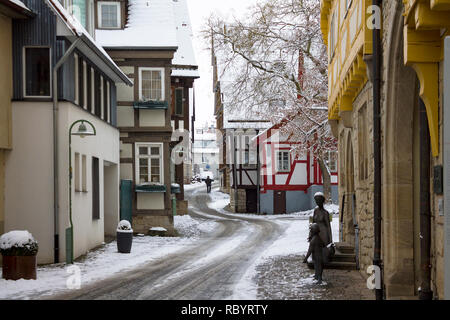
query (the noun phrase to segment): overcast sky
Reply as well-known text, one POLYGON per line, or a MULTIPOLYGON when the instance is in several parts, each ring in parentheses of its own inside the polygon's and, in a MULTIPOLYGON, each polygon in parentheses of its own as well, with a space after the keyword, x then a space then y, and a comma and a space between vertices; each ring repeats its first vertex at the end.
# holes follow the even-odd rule
POLYGON ((214 120, 213 111, 212 73, 210 50, 204 50, 209 46, 200 36, 199 32, 212 12, 217 13, 224 17, 240 16, 244 13, 246 8, 257 2, 257 0, 187 0, 189 8, 192 27, 194 35, 194 48, 197 61, 199 67, 200 79, 195 80, 196 116, 196 122, 195 127, 203 126, 205 122, 214 120))

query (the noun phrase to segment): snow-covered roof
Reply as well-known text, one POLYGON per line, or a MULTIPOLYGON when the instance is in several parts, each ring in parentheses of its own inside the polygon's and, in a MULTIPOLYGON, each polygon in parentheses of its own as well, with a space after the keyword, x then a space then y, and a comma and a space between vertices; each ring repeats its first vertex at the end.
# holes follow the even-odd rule
POLYGON ((146 48, 151 49, 168 49, 175 50, 178 44, 175 25, 174 8, 174 1, 164 0, 129 0, 128 22, 123 30, 101 30, 97 29, 95 32, 96 38, 100 45, 106 48, 127 48, 131 49, 136 48, 142 49, 146 48))
MULTIPOLYGON (((198 67, 195 57, 193 46, 192 44, 193 36, 188 7, 187 0, 179 0, 173 1, 175 21, 176 34, 178 45, 178 49, 175 54, 172 63, 173 65, 198 67)), ((172 76, 187 77, 199 77, 198 70, 180 69, 174 69, 172 72, 172 76)))
POLYGON ((18 0, 7 0, 7 1, 16 5, 26 10, 31 11, 22 1, 18 0))
POLYGON ((100 57, 99 62, 99 67, 113 79, 117 81, 123 82, 129 85, 133 85, 131 81, 115 63, 102 47, 96 42, 78 20, 63 7, 59 1, 55 0, 47 0, 50 7, 66 26, 70 31, 72 35, 82 40, 82 44, 77 47, 83 52, 94 51, 97 56, 100 57), (111 70, 113 74, 107 72, 111 70), (109 70, 105 70, 106 66, 109 70))
POLYGON ((224 103, 224 107, 223 118, 224 118, 223 127, 226 129, 256 129, 261 130, 269 128, 272 126, 271 122, 263 117, 257 115, 257 113, 243 108, 235 107, 231 107, 224 103))

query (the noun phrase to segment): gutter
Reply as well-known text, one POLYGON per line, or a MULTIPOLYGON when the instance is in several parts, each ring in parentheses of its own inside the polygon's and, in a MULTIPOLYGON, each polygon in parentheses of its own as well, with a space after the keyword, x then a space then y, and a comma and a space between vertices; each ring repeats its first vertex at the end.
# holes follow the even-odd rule
MULTIPOLYGON (((375 289, 376 300, 383 300, 384 296, 383 290, 381 248, 381 130, 380 126, 381 122, 380 108, 381 76, 381 61, 382 57, 381 46, 381 28, 375 28, 372 30, 373 38, 373 62, 372 66, 373 70, 373 124, 374 170, 374 250, 373 265, 378 267, 380 272, 375 273, 381 277, 380 282, 380 287, 375 289)), ((381 8, 382 4, 382 0, 372 0, 372 5, 381 8)))
POLYGON ((58 71, 74 50, 81 38, 77 38, 71 45, 61 58, 56 64, 53 68, 52 85, 53 107, 53 165, 54 187, 54 262, 59 264, 59 173, 58 168, 59 164, 58 147, 58 113, 59 109, 58 104, 58 82, 57 77, 58 71))

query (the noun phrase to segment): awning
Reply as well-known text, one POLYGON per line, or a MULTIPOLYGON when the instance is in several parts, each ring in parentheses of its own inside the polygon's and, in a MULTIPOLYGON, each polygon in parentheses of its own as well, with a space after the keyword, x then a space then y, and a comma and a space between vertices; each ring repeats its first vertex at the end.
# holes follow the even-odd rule
POLYGON ((135 192, 140 193, 161 193, 166 192, 166 186, 164 185, 156 185, 148 184, 144 184, 142 185, 136 185, 135 188, 135 192))
POLYGON ((168 109, 168 102, 166 101, 139 101, 133 103, 133 107, 136 109, 161 109, 165 110, 168 109))

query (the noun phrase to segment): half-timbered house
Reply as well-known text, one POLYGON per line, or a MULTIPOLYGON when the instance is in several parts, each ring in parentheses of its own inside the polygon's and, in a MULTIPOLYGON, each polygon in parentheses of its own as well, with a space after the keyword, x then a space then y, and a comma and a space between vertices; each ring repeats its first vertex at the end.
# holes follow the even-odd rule
POLYGON ((188 90, 197 74, 194 60, 184 55, 194 55, 188 50, 175 57, 176 53, 180 46, 180 40, 190 34, 187 17, 181 17, 188 12, 180 2, 161 0, 146 1, 142 0, 129 0, 125 1, 96 1, 96 38, 120 67, 133 81, 133 87, 118 86, 117 94, 118 106, 118 126, 120 130, 120 170, 122 207, 121 212, 122 217, 131 220, 135 232, 147 233, 150 227, 164 227, 169 234, 174 232, 173 226, 172 193, 177 193, 182 183, 174 184, 173 168, 171 160, 171 142, 173 127, 189 125, 188 90), (176 85, 172 96, 172 78, 174 84, 180 84, 180 91, 176 85), (172 127, 172 113, 175 119, 172 127))
MULTIPOLYGON (((194 84, 194 80, 199 78, 198 68, 194 53, 192 42, 193 35, 188 11, 187 0, 179 0, 173 2, 175 20, 175 24, 178 48, 172 61, 171 86, 172 105, 171 120, 173 130, 185 131, 186 135, 184 137, 192 141, 185 141, 186 148, 185 152, 189 152, 190 146, 194 137, 195 105, 195 97, 193 93, 194 84)), ((172 163, 172 182, 181 187, 176 194, 177 202, 177 214, 183 214, 187 213, 188 204, 184 197, 185 170, 192 171, 191 161, 190 157, 185 157, 184 162, 178 164, 172 163)), ((178 142, 174 141, 172 147, 178 142)))
MULTIPOLYGON (((323 191, 323 180, 321 171, 317 160, 309 151, 300 156, 294 148, 297 143, 282 135, 277 126, 273 126, 258 135, 253 141, 259 143, 259 149, 261 162, 260 167, 261 180, 260 189, 260 212, 268 214, 278 214, 289 213, 307 210, 315 207, 314 194, 319 191, 323 191)), ((332 199, 334 203, 338 202, 337 186, 338 182, 337 161, 337 152, 330 151, 326 155, 326 162, 330 171, 331 183, 332 199)))

